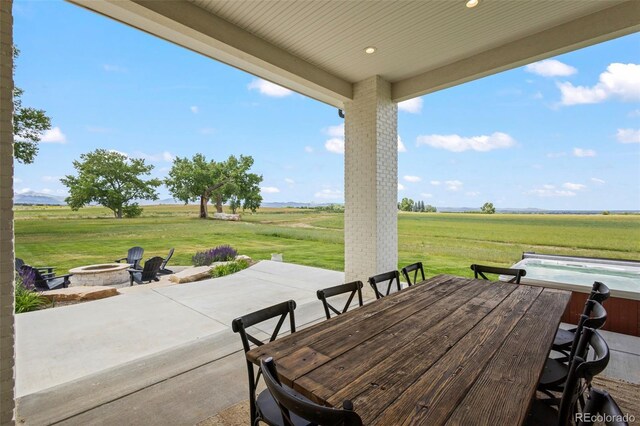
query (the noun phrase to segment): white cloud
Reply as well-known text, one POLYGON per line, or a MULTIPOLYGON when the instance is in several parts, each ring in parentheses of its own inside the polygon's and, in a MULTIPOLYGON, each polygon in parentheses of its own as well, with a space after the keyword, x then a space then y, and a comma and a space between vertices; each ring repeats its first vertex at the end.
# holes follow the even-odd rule
POLYGON ((444 149, 455 152, 462 152, 467 150, 471 150, 484 152, 496 149, 507 148, 514 146, 516 141, 508 134, 500 132, 495 132, 488 136, 484 135, 469 137, 463 137, 455 134, 449 135, 422 135, 417 137, 417 145, 427 145, 436 148, 444 149))
POLYGON ((50 194, 54 192, 50 189, 48 188, 44 188, 39 191, 40 192, 46 194, 50 194))
POLYGON ((474 191, 470 191, 472 192, 466 192, 465 195, 472 197, 476 197, 480 195, 480 192, 474 191))
POLYGON ((430 183, 431 185, 438 186, 442 183, 441 182, 437 180, 431 180, 430 183))
POLYGON ((629 129, 618 129, 616 135, 616 139, 621 143, 640 143, 640 129, 633 129, 627 128, 629 129))
POLYGON ((332 137, 340 138, 344 138, 344 123, 341 124, 333 126, 329 126, 329 127, 325 129, 325 133, 332 137))
POLYGON ((14 181, 13 179, 14 184, 19 184, 23 182, 23 180, 17 177, 14 177, 14 181))
POLYGON ((258 90, 261 94, 272 97, 285 97, 290 95, 293 93, 291 90, 265 80, 257 78, 253 80, 248 86, 248 90, 258 90))
POLYGON ((418 176, 414 176, 406 175, 403 177, 405 181, 414 183, 416 182, 420 182, 422 179, 418 176))
POLYGON ((14 191, 18 194, 24 194, 32 191, 31 190, 31 189, 27 187, 25 188, 24 188, 16 190, 14 191))
POLYGON ((433 195, 429 193, 420 193, 421 197, 428 199, 433 197, 433 195))
POLYGON ((261 187, 261 192, 266 194, 279 193, 280 191, 280 189, 276 187, 261 187))
POLYGON ((539 100, 544 98, 543 94, 539 91, 535 93, 532 96, 533 99, 539 100))
POLYGON ((138 151, 133 153, 133 157, 142 158, 148 161, 153 162, 171 162, 175 159, 175 155, 174 155, 168 151, 164 151, 159 153, 155 153, 151 154, 138 151))
POLYGON ((345 146, 344 140, 339 138, 331 138, 325 142, 325 147, 327 151, 334 153, 340 154, 344 154, 345 146))
POLYGON ((197 114, 199 111, 199 107, 197 106, 191 106, 190 109, 191 112, 195 114, 197 114))
POLYGON ((398 136, 398 152, 406 152, 406 148, 399 134, 398 136))
POLYGON ((206 128, 202 128, 199 130, 200 134, 205 135, 210 135, 214 133, 215 133, 215 128, 208 127, 206 128))
POLYGON ((119 154, 124 156, 128 158, 129 158, 129 154, 128 153, 113 149, 109 149, 108 151, 110 152, 119 154))
POLYGON ((606 182, 603 180, 598 178, 592 177, 590 180, 595 183, 599 184, 603 184, 606 182))
POLYGON ((336 190, 326 189, 324 189, 314 194, 314 197, 320 199, 340 199, 344 196, 343 195, 342 191, 336 190))
POLYGON ((295 181, 293 179, 289 178, 285 178, 284 181, 288 184, 293 185, 291 184, 295 184, 295 181))
POLYGON ((423 104, 423 99, 420 97, 415 98, 404 101, 398 103, 398 108, 399 110, 415 114, 417 114, 421 112, 423 104))
POLYGON ((573 67, 554 59, 549 59, 530 64, 525 67, 525 71, 546 77, 570 76, 577 73, 577 69, 573 67))
POLYGON ((67 141, 66 136, 59 127, 53 127, 53 128, 45 131, 42 136, 40 142, 45 143, 56 143, 65 144, 67 141))
POLYGON ((636 64, 613 63, 608 66, 606 71, 600 74, 598 83, 591 87, 583 86, 575 86, 569 82, 558 83, 557 85, 561 92, 561 104, 566 105, 589 104, 598 103, 613 98, 617 98, 623 101, 636 101, 640 100, 640 65, 636 64))
POLYGON ((535 195, 541 197, 569 197, 577 195, 575 192, 567 190, 560 190, 556 189, 554 185, 544 185, 540 188, 536 188, 531 190, 526 194, 535 195))
POLYGON ((586 188, 586 185, 582 184, 567 182, 562 185, 562 187, 571 191, 577 191, 582 190, 586 188))
POLYGON ((41 180, 45 182, 49 182, 58 181, 61 179, 61 176, 55 176, 43 175, 42 177, 41 175, 41 180))
POLYGON ((458 180, 449 180, 444 182, 447 190, 452 191, 457 191, 461 189, 464 183, 458 180))
POLYGON ((595 157, 596 155, 596 151, 591 149, 574 148, 573 151, 573 155, 577 157, 595 157))
POLYGON ((314 151, 313 147, 309 146, 305 146, 304 148, 305 152, 309 153, 313 153, 314 151))
POLYGON ((405 189, 405 186, 399 183, 398 184, 397 186, 399 191, 401 191, 405 189))
POLYGON ((637 109, 630 111, 627 115, 632 118, 640 117, 640 109, 637 109))
POLYGON ((103 68, 106 72, 126 72, 127 70, 126 68, 116 65, 109 64, 105 64, 104 63, 103 68))

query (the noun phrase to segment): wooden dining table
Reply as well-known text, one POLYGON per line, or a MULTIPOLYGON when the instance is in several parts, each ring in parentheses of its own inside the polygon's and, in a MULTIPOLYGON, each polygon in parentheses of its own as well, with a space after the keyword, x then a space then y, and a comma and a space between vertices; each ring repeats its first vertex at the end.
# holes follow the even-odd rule
POLYGON ((524 421, 563 312, 570 298, 570 292, 556 289, 471 279, 448 275, 439 275, 376 301, 251 350, 246 355, 251 362, 258 364, 262 357, 274 357, 281 381, 317 403, 338 407, 346 400, 350 400, 366 425, 482 425, 519 425, 524 421))

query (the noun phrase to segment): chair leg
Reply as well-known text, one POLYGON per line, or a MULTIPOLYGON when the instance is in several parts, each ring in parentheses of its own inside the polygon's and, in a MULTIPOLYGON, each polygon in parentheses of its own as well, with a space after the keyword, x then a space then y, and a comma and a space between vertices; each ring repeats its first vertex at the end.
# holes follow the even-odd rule
POLYGON ((133 281, 134 283, 133 277, 131 274, 130 279, 130 286, 133 286, 133 281))

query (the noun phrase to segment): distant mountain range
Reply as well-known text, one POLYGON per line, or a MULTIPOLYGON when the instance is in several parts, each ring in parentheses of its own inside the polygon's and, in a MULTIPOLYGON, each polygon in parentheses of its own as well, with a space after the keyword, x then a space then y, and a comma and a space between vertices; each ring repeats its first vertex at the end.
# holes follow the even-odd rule
POLYGON ((23 193, 15 194, 14 199, 14 204, 43 205, 66 205, 64 199, 66 198, 62 196, 58 196, 30 191, 23 193))
MULTIPOLYGON (((30 191, 19 194, 15 194, 14 204, 19 205, 66 205, 64 196, 58 196, 30 191)), ((497 208, 495 212, 500 213, 543 214, 601 214, 602 210, 549 210, 534 208, 497 208)), ((341 204, 339 203, 316 203, 294 202, 264 202, 261 207, 272 208, 308 208, 328 206, 332 204, 341 204)), ((479 212, 479 207, 437 207, 439 212, 479 212)), ((141 205, 178 204, 183 204, 182 202, 173 198, 167 198, 155 201, 144 201, 140 203, 141 205)), ((611 210, 610 213, 638 213, 637 211, 629 210, 611 210)))

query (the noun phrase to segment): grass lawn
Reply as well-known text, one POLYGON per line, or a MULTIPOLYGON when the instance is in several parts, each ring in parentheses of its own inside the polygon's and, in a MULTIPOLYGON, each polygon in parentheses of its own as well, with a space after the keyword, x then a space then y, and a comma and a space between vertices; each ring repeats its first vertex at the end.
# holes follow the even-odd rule
MULTIPOLYGON (((125 255, 129 247, 139 245, 145 249, 145 259, 156 255, 164 257, 172 246, 176 251, 170 265, 189 265, 194 252, 223 244, 229 244, 255 259, 269 259, 272 253, 283 253, 285 261, 337 270, 343 270, 343 215, 303 209, 261 209, 257 214, 244 214, 241 222, 228 222, 197 219, 198 206, 146 206, 141 218, 116 220, 108 209, 91 207, 74 212, 65 207, 19 207, 15 208, 16 255, 30 264, 55 266, 59 273, 77 266, 110 262, 125 255)), ((427 275, 447 273, 470 276, 469 264, 480 263, 508 266, 519 260, 523 251, 640 260, 640 215, 534 215, 498 214, 492 215, 441 213, 399 213, 399 267, 418 260, 425 262, 427 275)))

